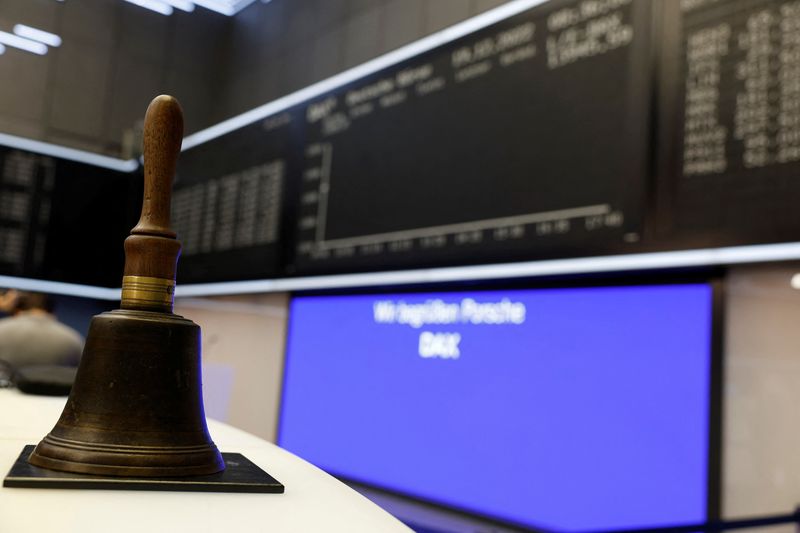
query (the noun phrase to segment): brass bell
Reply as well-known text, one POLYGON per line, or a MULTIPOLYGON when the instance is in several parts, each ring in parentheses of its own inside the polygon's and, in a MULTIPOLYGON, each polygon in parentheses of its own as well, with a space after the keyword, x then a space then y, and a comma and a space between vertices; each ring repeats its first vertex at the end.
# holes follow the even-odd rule
POLYGON ((176 268, 181 246, 170 226, 170 201, 172 181, 183 135, 183 119, 180 104, 171 96, 159 96, 152 101, 146 113, 144 129, 144 197, 141 217, 124 244, 126 260, 122 288, 121 309, 93 316, 74 385, 66 405, 55 427, 37 446, 28 459, 32 465, 57 470, 89 474, 144 477, 184 476, 210 474, 224 470, 225 464, 208 431, 203 407, 200 360, 200 328, 193 322, 172 313, 176 268))

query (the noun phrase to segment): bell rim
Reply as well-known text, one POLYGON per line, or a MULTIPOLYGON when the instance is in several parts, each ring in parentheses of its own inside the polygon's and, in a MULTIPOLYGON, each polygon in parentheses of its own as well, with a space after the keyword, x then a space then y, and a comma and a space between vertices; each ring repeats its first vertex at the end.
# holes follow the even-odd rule
POLYGON ((125 478, 145 477, 149 478, 164 477, 185 477, 216 474, 225 470, 225 464, 220 456, 220 464, 203 465, 187 467, 142 467, 109 465, 94 463, 60 460, 32 453, 29 462, 35 466, 52 470, 79 474, 111 476, 125 478), (32 460, 36 456, 36 463, 32 460))
POLYGON ((191 446, 154 446, 114 445, 86 442, 80 442, 80 447, 64 445, 55 441, 49 433, 36 447, 28 458, 28 462, 34 466, 71 473, 125 477, 177 477, 207 475, 221 472, 226 468, 221 454, 215 444, 209 443, 191 446))

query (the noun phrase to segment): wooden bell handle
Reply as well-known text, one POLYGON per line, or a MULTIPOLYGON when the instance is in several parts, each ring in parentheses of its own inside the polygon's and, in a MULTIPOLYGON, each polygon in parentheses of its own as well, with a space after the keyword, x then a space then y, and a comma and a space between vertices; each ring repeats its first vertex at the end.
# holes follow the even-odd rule
POLYGON ((132 229, 131 234, 155 235, 175 238, 176 234, 170 229, 170 212, 172 184, 183 136, 183 113, 179 102, 172 96, 160 95, 151 102, 145 115, 143 148, 144 164, 144 195, 141 215, 138 224, 132 229))
POLYGON ((181 246, 170 226, 171 189, 183 135, 183 116, 180 104, 173 96, 160 95, 152 101, 146 112, 144 126, 144 190, 142 210, 139 221, 125 241, 125 268, 122 283, 122 295, 121 308, 126 309, 167 313, 172 312, 177 264, 181 246))

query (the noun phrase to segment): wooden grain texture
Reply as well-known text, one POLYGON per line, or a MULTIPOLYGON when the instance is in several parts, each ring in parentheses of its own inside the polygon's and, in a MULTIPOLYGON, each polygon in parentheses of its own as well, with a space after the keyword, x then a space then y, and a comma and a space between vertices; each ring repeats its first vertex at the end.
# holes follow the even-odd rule
MULTIPOLYGON (((162 95, 155 98, 147 109, 144 126, 144 195, 140 219, 124 243, 126 257, 124 278, 135 277, 158 278, 165 280, 164 290, 173 291, 178 259, 181 246, 170 226, 170 214, 172 185, 183 136, 183 115, 180 104, 174 97, 162 95)), ((155 299, 151 304, 131 305, 135 299, 125 298, 125 282, 123 279, 123 308, 171 311, 171 304, 167 306, 155 299)))
POLYGON ((162 95, 155 98, 149 106, 145 115, 143 152, 144 158, 144 193, 142 210, 139 222, 130 233, 137 234, 165 236, 174 238, 176 234, 170 229, 170 206, 172 185, 183 136, 183 113, 180 105, 174 97, 162 95))

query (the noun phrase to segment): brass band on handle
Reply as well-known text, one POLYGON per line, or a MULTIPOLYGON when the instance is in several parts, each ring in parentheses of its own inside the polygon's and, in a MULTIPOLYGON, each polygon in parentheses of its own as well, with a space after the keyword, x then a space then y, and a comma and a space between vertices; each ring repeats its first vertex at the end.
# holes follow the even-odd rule
POLYGON ((175 281, 170 279, 140 276, 124 276, 122 282, 122 289, 121 308, 144 309, 172 313, 173 303, 175 288, 175 281))

